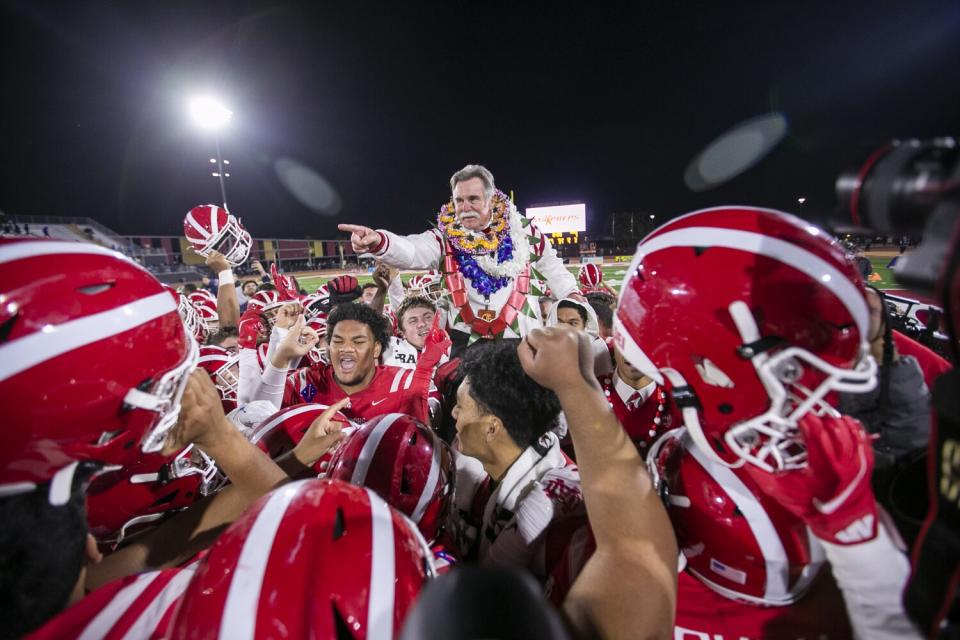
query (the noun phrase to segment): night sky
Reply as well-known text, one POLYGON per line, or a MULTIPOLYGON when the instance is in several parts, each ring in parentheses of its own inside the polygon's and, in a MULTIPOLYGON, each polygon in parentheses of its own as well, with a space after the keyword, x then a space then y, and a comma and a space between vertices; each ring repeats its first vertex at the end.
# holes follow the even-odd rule
POLYGON ((11 215, 90 216, 125 234, 180 234, 184 212, 195 205, 219 200, 219 187, 209 171, 214 139, 191 124, 185 106, 190 95, 213 91, 227 102, 236 116, 221 138, 224 156, 232 161, 227 200, 254 236, 335 238, 337 222, 358 222, 405 232, 421 231, 447 196, 450 173, 471 161, 488 165, 502 190, 515 189, 518 205, 586 201, 590 228, 597 231, 613 211, 650 212, 662 219, 711 204, 746 203, 797 211, 797 196, 807 196, 807 215, 828 214, 835 207, 834 178, 873 147, 892 137, 960 134, 960 1, 846 4, 818 3, 694 4, 683 2, 565 3, 171 2, 26 2, 3 2, 0 21, 2 92, 0 126, 0 209, 11 215), (684 187, 683 171, 699 150, 738 121, 772 111, 782 112, 790 123, 787 138, 755 168, 716 189, 697 194, 684 187), (273 163, 284 156, 306 164, 333 184, 343 204, 338 215, 320 216, 294 199, 277 178, 273 163))

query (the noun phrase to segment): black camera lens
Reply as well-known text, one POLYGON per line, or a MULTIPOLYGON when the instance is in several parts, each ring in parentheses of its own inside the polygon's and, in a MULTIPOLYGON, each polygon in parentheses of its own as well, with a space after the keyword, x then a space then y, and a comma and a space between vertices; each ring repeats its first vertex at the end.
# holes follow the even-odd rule
POLYGON ((848 212, 854 224, 886 233, 909 233, 920 232, 934 207, 951 190, 956 190, 957 185, 952 183, 958 157, 958 146, 954 138, 939 138, 925 141, 912 140, 891 142, 872 153, 858 170, 844 173, 837 179, 836 190, 843 210, 848 212))

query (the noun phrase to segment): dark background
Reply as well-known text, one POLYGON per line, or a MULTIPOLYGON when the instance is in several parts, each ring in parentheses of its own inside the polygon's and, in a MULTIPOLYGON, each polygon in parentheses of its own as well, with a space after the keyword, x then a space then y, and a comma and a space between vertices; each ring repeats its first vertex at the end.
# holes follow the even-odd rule
POLYGON ((494 172, 500 189, 515 190, 519 205, 584 200, 592 230, 602 230, 613 211, 651 212, 660 220, 699 207, 728 203, 758 204, 798 212, 797 196, 808 197, 805 213, 815 217, 835 209, 834 177, 887 138, 957 134, 960 110, 960 2, 734 4, 666 2, 615 4, 480 3, 82 2, 58 4, 23 0, 1 4, 0 209, 11 215, 89 216, 125 234, 180 234, 184 213, 193 205, 219 200, 219 189, 210 172, 213 139, 190 124, 185 107, 188 96, 209 89, 226 99, 236 116, 222 138, 224 156, 232 160, 227 200, 254 236, 334 238, 336 222, 360 222, 404 232, 421 231, 448 195, 448 175, 468 162, 484 163, 494 172), (737 122, 770 111, 781 111, 789 120, 788 137, 757 167, 712 191, 694 194, 683 185, 684 167, 707 143, 737 122), (273 159, 286 156, 300 160, 333 183, 344 205, 337 216, 319 216, 290 196, 273 173, 273 159))

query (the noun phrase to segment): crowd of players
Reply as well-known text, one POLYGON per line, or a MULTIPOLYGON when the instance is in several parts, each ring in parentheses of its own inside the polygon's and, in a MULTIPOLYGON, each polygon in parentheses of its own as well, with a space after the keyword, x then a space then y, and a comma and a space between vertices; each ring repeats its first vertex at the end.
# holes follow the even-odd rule
POLYGON ((891 469, 927 444, 928 382, 947 366, 930 352, 890 335, 881 295, 864 287, 856 268, 829 236, 797 218, 760 209, 730 208, 699 212, 668 222, 640 244, 618 298, 590 263, 580 270, 581 299, 541 298, 542 325, 519 340, 486 340, 451 349, 442 274, 419 274, 403 285, 396 270, 378 266, 371 286, 341 275, 310 295, 277 269, 241 284, 232 275, 249 253, 240 232, 229 245, 198 239, 219 286, 174 292, 129 259, 92 244, 31 240, 0 240, 1 385, 12 414, 0 445, 3 637, 445 637, 902 638, 916 635, 900 604, 914 522, 885 501, 891 469))

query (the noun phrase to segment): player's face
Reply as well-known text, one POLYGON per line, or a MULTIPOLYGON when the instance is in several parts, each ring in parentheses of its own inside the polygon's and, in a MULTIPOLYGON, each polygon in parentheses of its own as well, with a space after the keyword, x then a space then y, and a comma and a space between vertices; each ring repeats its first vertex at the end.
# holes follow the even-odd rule
POLYGON ((614 349, 614 359, 618 376, 625 382, 632 385, 637 384, 646 377, 644 373, 635 367, 626 360, 619 349, 614 349))
POLYGON ((483 182, 478 176, 456 184, 453 191, 453 201, 458 220, 465 229, 472 230, 482 230, 489 222, 491 217, 490 202, 484 195, 483 182))
POLYGON ((236 353, 238 349, 238 342, 239 338, 236 336, 230 336, 222 341, 219 346, 225 349, 232 354, 236 353))
POLYGON ((569 308, 559 308, 557 311, 557 321, 560 323, 566 324, 577 330, 582 331, 584 328, 583 320, 577 310, 569 308))
POLYGON ((405 312, 401 321, 401 332, 404 338, 412 345, 419 350, 423 348, 426 336, 430 330, 435 315, 435 311, 425 307, 412 307, 405 312))
POLYGON ((328 356, 334 372, 334 378, 344 390, 359 390, 366 387, 373 378, 381 348, 367 324, 353 320, 344 320, 336 324, 329 342, 328 356))
POLYGON ((377 290, 371 287, 363 289, 361 296, 361 300, 363 304, 370 304, 373 300, 376 294, 377 290))
POLYGON ((457 445, 460 452, 483 461, 487 450, 485 434, 486 430, 486 423, 489 416, 485 414, 469 392, 470 385, 469 377, 463 380, 457 392, 457 401, 452 414, 456 422, 456 429, 458 434, 457 445))

